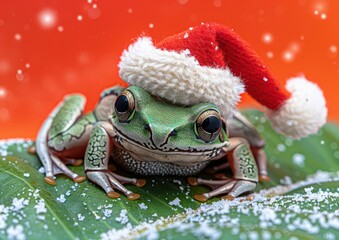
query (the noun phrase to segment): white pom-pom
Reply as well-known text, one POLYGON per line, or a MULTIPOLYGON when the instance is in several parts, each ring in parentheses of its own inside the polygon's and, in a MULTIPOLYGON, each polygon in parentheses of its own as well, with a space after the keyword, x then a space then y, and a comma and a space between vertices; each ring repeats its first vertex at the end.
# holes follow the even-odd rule
POLYGON ((326 122, 327 114, 326 101, 320 88, 315 84, 307 80, 303 77, 294 77, 296 78, 289 79, 285 88, 291 93, 291 97, 277 110, 268 112, 267 114, 275 130, 282 134, 295 139, 306 137, 317 132, 326 122))

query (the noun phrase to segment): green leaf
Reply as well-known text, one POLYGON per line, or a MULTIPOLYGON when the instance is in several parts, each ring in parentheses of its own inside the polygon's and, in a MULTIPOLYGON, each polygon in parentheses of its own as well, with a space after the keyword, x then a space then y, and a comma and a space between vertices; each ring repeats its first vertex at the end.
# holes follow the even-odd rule
MULTIPOLYGON (((127 186, 133 191, 141 194, 141 198, 133 202, 122 196, 118 199, 108 199, 102 190, 89 182, 78 184, 62 176, 57 177, 57 186, 53 187, 44 182, 40 163, 36 156, 27 153, 27 148, 33 144, 31 141, 19 140, 0 141, 0 239, 121 239, 126 238, 159 239, 240 239, 339 239, 339 128, 332 124, 328 124, 316 135, 300 141, 293 141, 275 133, 262 113, 255 111, 246 111, 246 115, 256 126, 267 142, 266 152, 269 160, 268 166, 271 182, 259 184, 256 192, 251 195, 254 199, 250 201, 243 197, 230 201, 220 201, 217 197, 202 205, 193 199, 194 194, 209 191, 204 187, 189 187, 185 178, 147 177, 148 184, 142 188, 127 186)), ((74 171, 83 175, 83 167, 70 167, 74 171)))

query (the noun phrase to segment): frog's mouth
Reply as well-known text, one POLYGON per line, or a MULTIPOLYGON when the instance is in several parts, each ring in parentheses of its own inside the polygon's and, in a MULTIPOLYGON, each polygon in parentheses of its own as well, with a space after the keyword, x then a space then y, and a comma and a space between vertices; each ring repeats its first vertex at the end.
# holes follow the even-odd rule
POLYGON ((171 148, 160 148, 156 146, 149 146, 145 143, 138 142, 137 140, 130 138, 122 133, 119 129, 115 128, 116 135, 114 137, 115 146, 122 149, 126 151, 135 159, 141 161, 154 161, 169 162, 183 165, 192 164, 200 162, 214 160, 219 159, 225 155, 225 152, 223 151, 223 147, 227 146, 227 142, 218 145, 214 145, 213 149, 199 149, 187 147, 187 149, 171 148))

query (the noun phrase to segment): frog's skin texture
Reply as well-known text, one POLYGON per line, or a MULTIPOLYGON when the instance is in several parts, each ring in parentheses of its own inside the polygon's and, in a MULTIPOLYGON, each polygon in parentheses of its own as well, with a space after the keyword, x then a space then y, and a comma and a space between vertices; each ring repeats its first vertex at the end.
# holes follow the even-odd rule
POLYGON ((266 158, 263 148, 265 143, 254 128, 240 113, 236 113, 233 119, 226 122, 221 119, 218 108, 214 104, 208 103, 203 103, 188 107, 171 104, 164 100, 151 95, 140 87, 131 86, 126 89, 118 86, 105 90, 102 94, 99 102, 93 112, 82 115, 85 102, 84 97, 80 95, 69 95, 56 107, 42 126, 39 132, 36 143, 36 150, 46 170, 45 182, 56 185, 55 174, 65 174, 77 182, 85 181, 85 176, 79 176, 70 170, 65 164, 80 165, 84 158, 85 173, 88 179, 100 186, 106 193, 108 197, 117 198, 122 193, 132 200, 136 199, 141 196, 125 188, 124 184, 132 184, 141 187, 147 184, 145 180, 121 176, 108 168, 110 159, 120 167, 140 175, 160 175, 191 176, 201 172, 211 161, 223 159, 225 163, 206 169, 211 173, 216 173, 224 168, 231 167, 233 178, 227 178, 223 175, 215 174, 220 180, 207 180, 191 177, 187 178, 190 185, 209 185, 213 191, 199 195, 194 195, 195 199, 203 202, 214 196, 222 196, 227 199, 232 199, 242 194, 254 190, 259 180, 268 180, 266 158))

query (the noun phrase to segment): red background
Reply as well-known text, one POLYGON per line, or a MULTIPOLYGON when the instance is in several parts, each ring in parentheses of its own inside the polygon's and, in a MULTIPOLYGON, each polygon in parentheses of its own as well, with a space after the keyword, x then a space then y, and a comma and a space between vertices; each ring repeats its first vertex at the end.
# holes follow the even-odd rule
MULTIPOLYGON (((207 21, 219 22, 232 27, 240 35, 251 44, 264 61, 283 82, 289 77, 304 73, 307 78, 317 83, 323 90, 328 103, 330 120, 339 121, 338 96, 338 83, 339 69, 337 63, 337 49, 339 52, 339 1, 308 1, 304 0, 288 1, 277 1, 214 0, 204 1, 182 0, 166 0, 156 1, 144 0, 108 1, 82 0, 60 0, 42 1, 13 0, 9 1, 0 1, 0 138, 19 137, 27 137, 34 138, 40 125, 55 105, 68 93, 77 92, 83 93, 88 99, 86 110, 93 108, 101 91, 105 88, 121 82, 117 73, 117 64, 122 50, 129 44, 131 39, 143 33, 149 34, 157 41, 170 35, 207 21), (39 16, 47 10, 52 11, 52 21, 48 28, 43 26, 39 16)), ((246 96, 242 105, 254 104, 246 96)))

